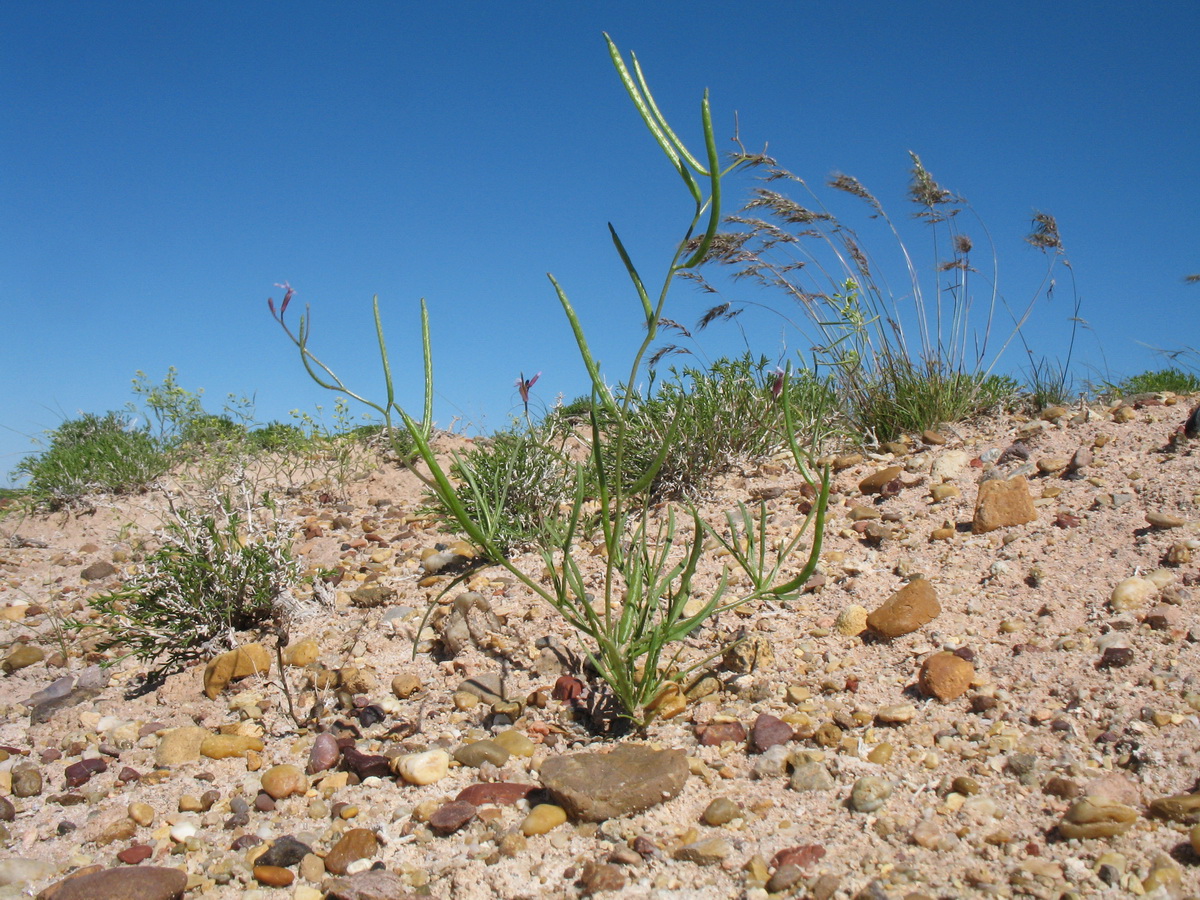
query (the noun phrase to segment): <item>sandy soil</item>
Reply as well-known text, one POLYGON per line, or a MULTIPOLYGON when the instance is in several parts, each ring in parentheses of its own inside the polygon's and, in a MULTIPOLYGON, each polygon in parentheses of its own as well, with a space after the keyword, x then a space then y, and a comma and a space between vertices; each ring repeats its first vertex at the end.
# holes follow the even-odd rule
MULTIPOLYGON (((455 898, 576 897, 603 886, 594 864, 612 860, 628 897, 763 897, 779 851, 814 844, 785 894, 832 897, 1200 897, 1200 861, 1189 844, 1190 823, 1151 816, 1151 800, 1195 791, 1200 770, 1200 596, 1200 443, 1174 435, 1195 400, 1148 396, 1124 409, 1075 407, 1050 421, 1003 417, 943 430, 945 445, 912 440, 904 454, 869 454, 837 470, 818 587, 786 604, 754 604, 722 616, 690 642, 685 656, 698 660, 741 632, 761 649, 752 666, 719 660, 708 669, 718 690, 692 700, 680 715, 651 724, 644 741, 686 752, 692 774, 680 795, 649 810, 599 824, 569 822, 544 834, 518 835, 528 804, 488 809, 458 833, 436 837, 424 822, 431 810, 479 780, 536 783, 548 755, 602 748, 614 738, 591 734, 551 692, 560 674, 580 674, 543 647, 582 649, 555 613, 494 567, 472 578, 500 621, 495 633, 452 654, 437 640, 439 615, 412 655, 419 618, 447 581, 423 577, 421 551, 456 540, 420 517, 420 485, 400 469, 382 468, 344 486, 311 484, 283 499, 280 513, 306 566, 344 568, 333 608, 291 626, 290 641, 316 640, 319 669, 358 669, 360 698, 386 713, 375 725, 354 723, 346 709, 329 709, 321 725, 355 724, 358 750, 389 755, 468 743, 512 727, 534 740, 534 755, 478 768, 456 766, 433 784, 316 773, 307 792, 254 810, 262 773, 279 762, 305 766, 315 736, 290 720, 276 678, 249 677, 208 700, 198 664, 139 697, 130 694, 145 666, 122 661, 100 693, 31 726, 26 698, 97 660, 86 644, 59 626, 137 567, 138 547, 163 521, 162 497, 98 498, 88 509, 0 520, 0 658, 27 644, 44 650, 43 660, 0 676, 0 793, 14 808, 0 856, 52 863, 39 879, 0 888, 0 898, 35 892, 83 865, 118 866, 117 852, 148 846, 153 864, 184 868, 194 897, 321 897, 320 867, 311 862, 288 888, 256 884, 251 871, 255 848, 230 849, 239 836, 296 836, 322 857, 348 828, 372 828, 381 844, 374 858, 416 893, 455 898), (890 640, 849 632, 855 606, 871 611, 918 575, 934 584, 942 613, 920 629, 890 640), (165 729, 192 726, 262 737, 261 753, 158 767, 156 757, 165 729), (970 530, 981 478, 1027 474, 1037 520, 978 535, 970 530), (1067 840, 1056 827, 1080 795, 1107 797, 1139 814, 1122 835, 1067 840), (785 720, 796 732, 784 755, 755 753, 743 741, 701 746, 700 726, 736 722, 748 729, 764 713, 785 720), (965 693, 942 701, 917 686, 922 661, 944 649, 972 662, 975 672, 965 693), (456 694, 464 679, 500 675, 505 699, 524 701, 508 718, 456 694), (848 798, 864 775, 882 777, 893 790, 881 808, 861 813, 848 798), (1123 579, 1156 572, 1151 593, 1131 608, 1115 609, 1110 596, 1123 579), (804 792, 790 787, 790 769, 813 760, 825 766, 833 787, 804 792), (894 496, 862 495, 861 479, 892 464, 904 468, 894 496), (65 784, 67 766, 91 758, 104 759, 107 769, 75 788, 65 784), (13 796, 14 770, 32 763, 44 779, 39 794, 13 796), (713 827, 701 815, 721 796, 741 807, 735 819, 713 827), (351 602, 359 581, 383 586, 383 604, 367 609, 351 602), (252 804, 246 826, 225 829, 237 796, 252 804), (114 561, 118 573, 98 581, 83 580, 85 567, 114 561), (420 686, 402 700, 390 688, 396 675, 414 676, 420 686), (697 862, 678 857, 679 847, 713 840, 697 862), (1094 458, 1077 472, 1060 468, 1082 447, 1094 458), (153 809, 150 824, 129 823, 135 801, 153 809), (943 479, 960 493, 935 503, 930 492, 943 479), (206 812, 187 801, 214 789, 220 795, 206 812), (170 832, 181 821, 196 825, 191 841, 170 832), (126 766, 143 777, 120 781, 126 766)), ((784 459, 749 462, 724 476, 702 508, 714 521, 737 502, 771 494, 772 530, 784 535, 800 521, 801 479, 784 459)), ((303 669, 288 673, 302 710, 314 703, 303 669)), ((723 561, 711 552, 700 588, 713 584, 723 561)), ((541 559, 521 557, 523 570, 540 575, 541 559)))

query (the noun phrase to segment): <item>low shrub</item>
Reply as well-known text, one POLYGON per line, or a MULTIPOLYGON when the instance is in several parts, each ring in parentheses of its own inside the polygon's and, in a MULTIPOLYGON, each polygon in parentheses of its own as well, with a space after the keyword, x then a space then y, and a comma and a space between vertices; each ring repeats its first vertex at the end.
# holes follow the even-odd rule
POLYGON ((1123 396, 1134 395, 1142 393, 1171 392, 1178 394, 1194 393, 1200 391, 1200 377, 1193 373, 1171 367, 1154 371, 1148 371, 1127 378, 1115 385, 1110 385, 1111 392, 1123 396))
POLYGON ((90 492, 127 493, 143 489, 167 470, 171 463, 162 444, 145 429, 133 427, 127 414, 109 411, 103 415, 89 414, 65 422, 49 434, 49 447, 43 452, 29 456, 18 463, 13 475, 28 478, 27 495, 34 502, 55 509, 77 502, 90 492))
POLYGON ((141 570, 118 590, 93 597, 88 604, 96 615, 88 622, 73 621, 70 626, 79 631, 96 629, 103 635, 96 648, 102 652, 114 649, 143 661, 156 663, 151 679, 235 645, 235 633, 263 625, 283 607, 300 577, 300 566, 291 553, 289 539, 256 525, 252 517, 236 514, 227 503, 218 511, 174 510, 174 520, 167 525, 162 547, 148 556, 141 570))

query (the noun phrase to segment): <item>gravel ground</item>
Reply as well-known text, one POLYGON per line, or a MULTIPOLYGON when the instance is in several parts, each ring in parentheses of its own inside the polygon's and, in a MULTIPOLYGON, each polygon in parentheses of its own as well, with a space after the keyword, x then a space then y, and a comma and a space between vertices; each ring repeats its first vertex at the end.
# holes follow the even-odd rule
MULTIPOLYGON (((290 626, 288 679, 300 711, 325 701, 320 727, 381 763, 343 761, 307 774, 318 729, 297 729, 273 672, 241 678, 206 697, 205 666, 198 664, 135 696, 144 667, 127 659, 97 674, 98 654, 60 624, 136 569, 138 546, 162 520, 161 497, 99 498, 90 509, 0 520, 0 747, 0 898, 31 895, 78 869, 124 866, 119 857, 186 871, 189 897, 320 899, 340 867, 360 892, 371 866, 395 875, 387 896, 568 898, 615 889, 627 897, 1062 897, 1200 897, 1200 864, 1189 831, 1200 816, 1200 795, 1165 804, 1155 800, 1200 791, 1200 622, 1200 442, 1175 434, 1195 400, 1154 395, 1117 407, 1078 407, 1030 420, 1005 416, 950 428, 883 453, 839 457, 819 577, 799 599, 727 612, 689 642, 684 659, 702 659, 736 635, 746 639, 688 685, 688 701, 640 735, 595 735, 568 699, 580 646, 554 612, 492 568, 451 592, 419 636, 420 618, 449 578, 426 573, 421 554, 457 541, 420 516, 420 486, 405 472, 383 466, 344 488, 313 483, 288 495, 280 510, 305 566, 343 568, 330 608, 290 626), (442 835, 433 816, 470 784, 508 782, 543 788, 539 770, 554 755, 604 751, 619 742, 684 751, 688 774, 677 794, 644 810, 601 821, 531 819, 531 805, 562 805, 554 794, 470 809, 462 828, 442 835), (978 534, 972 527, 982 483, 1025 478, 1033 519, 978 534), (921 606, 916 629, 889 637, 887 599, 922 578, 937 602, 921 606), (67 703, 35 724, 28 698, 68 675, 77 681, 67 703), (503 754, 437 768, 446 755, 505 733, 503 754), (268 872, 257 858, 284 835, 311 851, 268 872), (393 774, 400 761, 433 750, 429 784, 393 774), (244 738, 233 757, 204 756, 198 741, 213 734, 244 738), (483 598, 456 631, 448 603, 470 587, 483 598), (894 465, 881 493, 862 493, 863 480, 894 465)), ((701 506, 712 522, 740 501, 768 497, 772 534, 789 535, 803 520, 803 481, 783 458, 748 463, 726 474, 701 506)), ((698 590, 715 585, 724 559, 707 552, 698 590)), ((543 563, 529 555, 519 565, 538 576, 543 563)), ((274 638, 258 637, 274 658, 274 638)))

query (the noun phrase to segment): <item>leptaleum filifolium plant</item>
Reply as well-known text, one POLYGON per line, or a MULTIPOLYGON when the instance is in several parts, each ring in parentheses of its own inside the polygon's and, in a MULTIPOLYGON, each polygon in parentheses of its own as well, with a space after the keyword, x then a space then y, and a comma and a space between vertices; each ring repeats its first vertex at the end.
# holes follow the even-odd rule
MULTIPOLYGON (((656 456, 637 472, 631 470, 629 439, 635 406, 634 392, 610 390, 591 351, 581 322, 560 283, 549 277, 571 327, 592 387, 591 448, 587 463, 574 463, 574 495, 568 509, 545 525, 536 542, 549 574, 547 586, 520 569, 503 553, 489 524, 500 516, 494 500, 471 490, 470 461, 458 454, 453 461, 464 477, 458 486, 452 482, 430 443, 432 375, 427 311, 421 300, 426 396, 425 416, 420 424, 396 403, 376 297, 375 322, 386 381, 387 404, 371 403, 352 393, 308 348, 310 329, 307 311, 295 334, 284 325, 312 378, 326 388, 341 391, 382 412, 390 425, 393 412, 410 432, 425 473, 413 468, 486 558, 502 566, 587 638, 590 663, 608 684, 624 716, 642 728, 654 717, 654 702, 668 686, 708 661, 687 665, 681 663, 682 642, 713 617, 754 600, 781 600, 797 594, 814 572, 819 558, 829 491, 828 468, 817 478, 810 472, 808 456, 794 437, 787 372, 782 375, 777 401, 782 404, 789 446, 799 469, 817 496, 803 524, 792 537, 777 545, 768 533, 765 505, 754 512, 741 505, 716 526, 703 521, 694 503, 656 513, 647 491, 677 436, 668 429, 656 456), (604 565, 601 592, 593 598, 576 557, 588 499, 598 502, 604 565), (688 605, 694 594, 702 598, 695 582, 708 536, 725 547, 750 586, 734 591, 728 565, 698 610, 688 605), (798 571, 790 561, 811 529, 807 558, 798 571), (470 512, 463 492, 471 492, 470 512)), ((720 222, 721 179, 743 162, 720 169, 707 91, 700 106, 706 158, 703 162, 688 151, 657 108, 635 55, 630 68, 610 38, 604 35, 612 62, 640 117, 684 183, 695 210, 670 261, 658 297, 653 299, 612 225, 609 233, 641 304, 645 334, 633 358, 626 385, 635 384, 644 359, 657 336, 669 289, 679 273, 702 262, 720 222)), ((269 305, 280 324, 293 293, 289 287, 278 313, 269 305)))

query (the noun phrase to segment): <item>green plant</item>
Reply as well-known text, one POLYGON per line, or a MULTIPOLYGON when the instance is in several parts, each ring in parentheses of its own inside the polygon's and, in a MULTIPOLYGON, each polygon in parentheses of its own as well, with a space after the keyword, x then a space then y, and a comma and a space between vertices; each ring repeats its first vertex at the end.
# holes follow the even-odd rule
POLYGON ((93 597, 88 604, 95 614, 91 621, 69 623, 74 630, 98 630, 103 636, 96 646, 102 652, 115 649, 146 662, 160 662, 151 677, 173 670, 189 662, 234 646, 236 632, 263 625, 290 602, 290 593, 300 579, 300 565, 291 555, 289 539, 258 524, 252 510, 238 511, 227 497, 213 511, 173 507, 161 548, 150 554, 141 570, 118 590, 93 597))
POLYGON ((1108 385, 1110 392, 1121 396, 1168 391, 1179 394, 1188 394, 1200 391, 1200 377, 1193 373, 1173 367, 1163 369, 1144 372, 1127 378, 1115 385, 1108 385))
POLYGON ((127 415, 119 412, 108 412, 102 416, 90 413, 65 422, 49 433, 49 446, 44 452, 26 457, 18 463, 13 474, 28 478, 27 492, 31 501, 55 509, 78 501, 88 494, 97 492, 126 493, 143 489, 167 470, 170 462, 161 445, 146 429, 133 427, 127 415))
MULTIPOLYGON (((581 322, 561 285, 549 277, 571 328, 591 384, 591 448, 587 461, 573 463, 573 494, 569 511, 544 521, 537 544, 551 582, 548 586, 524 571, 505 555, 490 524, 503 514, 502 499, 458 486, 440 463, 430 443, 431 356, 426 306, 421 302, 422 334, 425 353, 426 415, 420 426, 396 403, 377 299, 375 303, 375 326, 386 378, 387 403, 373 404, 350 392, 307 348, 311 325, 307 312, 295 334, 282 321, 293 292, 289 287, 277 314, 273 299, 268 307, 299 349, 305 369, 317 383, 355 398, 390 417, 393 411, 409 430, 426 473, 414 468, 456 523, 490 560, 503 566, 532 593, 549 604, 587 640, 590 661, 609 686, 624 715, 642 727, 654 716, 654 702, 668 685, 704 662, 685 664, 682 642, 714 616, 756 600, 785 598, 795 594, 816 569, 830 484, 827 468, 818 483, 806 469, 807 456, 797 443, 791 410, 790 371, 780 372, 778 396, 773 390, 769 401, 781 404, 786 439, 801 472, 814 488, 816 499, 800 533, 813 529, 806 562, 796 571, 788 557, 803 547, 799 535, 776 549, 765 547, 766 530, 751 529, 744 537, 747 555, 731 557, 738 567, 759 574, 750 590, 734 591, 728 569, 703 595, 697 578, 706 536, 716 534, 693 505, 656 507, 647 491, 679 437, 678 413, 659 439, 658 449, 646 465, 633 459, 631 440, 638 401, 635 391, 611 391, 591 351, 581 322), (591 518, 584 509, 594 488, 604 561, 594 596, 580 560, 578 541, 591 518)), ((739 159, 723 170, 719 165, 707 92, 700 108, 706 155, 703 163, 687 150, 658 110, 635 56, 631 70, 612 41, 605 35, 610 57, 640 117, 684 183, 695 209, 668 265, 661 290, 654 300, 612 225, 609 233, 639 298, 645 334, 633 357, 626 385, 634 385, 658 332, 669 290, 677 275, 704 260, 719 224, 722 177, 743 164, 739 159)), ((465 473, 465 457, 457 456, 454 460, 465 473)))
MULTIPOLYGON (((570 477, 573 473, 563 445, 566 437, 551 424, 497 433, 475 448, 454 458, 449 474, 459 481, 458 493, 466 514, 480 523, 489 540, 504 557, 516 549, 531 546, 542 532, 548 521, 561 514, 560 509, 571 501, 573 489, 570 477)), ((443 504, 436 491, 429 491, 427 495, 441 518, 449 523, 455 521, 453 512, 443 504)))
MULTIPOLYGON (((756 360, 748 353, 736 359, 721 358, 705 368, 668 369, 668 376, 649 400, 633 395, 628 411, 624 461, 626 473, 640 473, 654 464, 665 444, 666 451, 647 490, 651 501, 696 498, 715 476, 738 459, 767 456, 785 448, 783 408, 775 394, 781 373, 770 368, 765 356, 756 360)), ((820 384, 809 374, 790 381, 794 420, 809 415, 809 429, 802 431, 810 441, 820 439, 814 424, 828 419, 820 411, 833 408, 829 386, 820 384)), ((613 465, 616 446, 611 443, 605 446, 607 463, 613 465)))
MULTIPOLYGON (((893 240, 905 287, 900 293, 891 290, 883 267, 857 232, 829 210, 803 180, 783 169, 769 157, 741 153, 737 158, 766 169, 765 182, 785 181, 800 185, 813 202, 808 207, 769 187, 759 187, 741 213, 726 220, 739 230, 719 234, 705 260, 730 267, 734 280, 746 280, 772 292, 781 291, 800 311, 794 316, 761 301, 725 302, 706 311, 697 328, 735 317, 751 306, 761 306, 778 313, 811 341, 815 369, 831 371, 844 415, 859 433, 882 440, 967 417, 992 401, 988 394, 997 386, 987 379, 1000 356, 1021 331, 1040 295, 1052 293, 1055 264, 1067 265, 1054 217, 1038 212, 1027 242, 1048 256, 1046 275, 1023 310, 1011 311, 996 289, 997 256, 992 248, 988 275, 975 268, 974 242, 961 225, 964 214, 974 214, 966 200, 941 187, 913 153, 909 197, 916 207, 915 217, 931 228, 933 282, 922 277, 896 226, 877 199, 855 178, 838 174, 828 186, 866 203, 871 217, 893 240), (1002 308, 1012 317, 1012 329, 1001 339, 992 337, 997 317, 1002 308), (976 325, 977 291, 983 298, 982 324, 976 325)), ((705 277, 691 271, 682 273, 708 291, 719 293, 705 277)))

